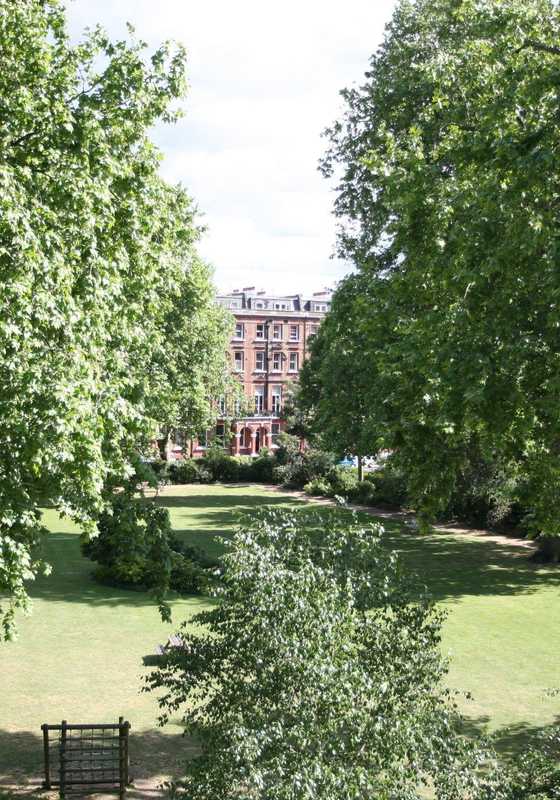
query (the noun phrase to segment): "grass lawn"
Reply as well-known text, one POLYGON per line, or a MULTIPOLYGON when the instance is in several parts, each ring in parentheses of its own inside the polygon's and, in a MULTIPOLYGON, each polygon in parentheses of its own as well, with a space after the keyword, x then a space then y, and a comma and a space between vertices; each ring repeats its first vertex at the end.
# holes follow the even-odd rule
MULTIPOLYGON (((142 659, 153 654, 157 642, 164 642, 175 627, 163 624, 153 603, 142 593, 97 586, 90 578, 91 563, 80 555, 77 528, 48 511, 46 518, 51 533, 46 544, 46 554, 53 566, 53 574, 30 585, 35 607, 32 616, 19 619, 20 640, 1 646, 0 685, 3 689, 0 711, 0 784, 8 785, 39 776, 41 765, 40 724, 65 719, 82 722, 111 721, 122 715, 131 721, 131 773, 137 777, 136 796, 148 796, 162 776, 177 770, 189 744, 179 736, 179 725, 156 728, 157 709, 154 696, 139 693, 142 675, 147 672, 142 659)), ((407 564, 450 611, 444 630, 443 650, 451 655, 450 685, 472 693, 474 700, 461 702, 468 719, 468 731, 496 730, 503 751, 518 750, 525 741, 560 718, 560 698, 546 698, 545 689, 560 685, 557 660, 560 649, 560 570, 529 564, 524 547, 471 534, 438 533, 425 537, 405 532, 395 523, 386 523, 388 545, 399 550, 407 564)), ((219 535, 231 535, 237 512, 267 504, 295 504, 294 498, 258 487, 186 486, 166 489, 160 501, 169 508, 174 529, 186 539, 216 553, 220 550, 219 535)), ((212 602, 203 598, 178 598, 172 601, 174 624, 212 602)))

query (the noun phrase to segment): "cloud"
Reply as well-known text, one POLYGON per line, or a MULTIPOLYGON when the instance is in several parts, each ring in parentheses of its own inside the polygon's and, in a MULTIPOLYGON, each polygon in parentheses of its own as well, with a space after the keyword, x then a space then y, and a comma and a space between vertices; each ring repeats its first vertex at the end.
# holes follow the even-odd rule
POLYGON ((340 88, 360 82, 392 11, 395 0, 287 0, 274 4, 256 0, 197 0, 95 0, 76 0, 68 5, 71 30, 76 38, 84 27, 101 23, 114 38, 126 35, 125 22, 133 22, 138 35, 152 47, 171 37, 187 46, 190 92, 186 102, 186 116, 176 126, 159 126, 153 133, 165 156, 161 171, 168 180, 181 181, 195 198, 208 228, 200 247, 202 255, 214 264, 218 286, 225 289, 255 284, 264 288, 293 292, 314 290, 343 276, 352 266, 330 258, 335 245, 335 221, 331 214, 333 190, 317 171, 317 164, 326 144, 320 132, 341 114, 340 88))

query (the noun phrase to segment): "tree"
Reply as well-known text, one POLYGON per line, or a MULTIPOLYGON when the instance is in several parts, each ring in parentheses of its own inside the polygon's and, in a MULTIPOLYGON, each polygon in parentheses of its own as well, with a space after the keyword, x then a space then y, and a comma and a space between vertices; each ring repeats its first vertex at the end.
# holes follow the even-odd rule
POLYGON ((9 598, 1 614, 5 636, 12 636, 15 609, 28 606, 25 584, 41 567, 35 548, 42 531, 40 506, 50 503, 91 528, 107 502, 105 487, 132 473, 131 458, 159 427, 187 417, 208 418, 203 390, 214 391, 226 347, 227 323, 212 301, 208 270, 197 260, 195 245, 198 235, 192 202, 183 188, 166 184, 158 175, 160 156, 147 134, 158 120, 173 121, 172 103, 185 92, 184 53, 165 44, 148 58, 140 41, 112 42, 97 28, 75 46, 68 40, 63 7, 55 0, 0 1, 0 359, 0 593, 9 598))
POLYGON ((535 530, 557 542, 560 529, 558 490, 560 483, 560 399, 558 373, 559 292, 558 253, 559 120, 557 112, 560 18, 558 6, 548 0, 493 0, 483 4, 470 0, 402 0, 361 87, 345 91, 346 113, 330 130, 330 148, 323 162, 323 172, 340 176, 335 210, 340 219, 340 253, 357 263, 372 300, 359 326, 368 344, 369 380, 366 391, 384 446, 396 451, 410 478, 410 491, 428 518, 442 508, 452 492, 473 439, 485 457, 511 463, 523 477, 524 497, 534 511, 535 530))
POLYGON ((334 509, 323 514, 307 510, 290 512, 268 509, 248 520, 236 535, 226 558, 220 605, 197 616, 181 629, 182 646, 168 651, 161 664, 147 679, 147 690, 161 690, 162 723, 178 712, 184 713, 186 731, 199 739, 202 754, 187 764, 188 773, 177 788, 188 800, 223 800, 237 797, 319 799, 388 797, 417 798, 420 787, 430 781, 438 798, 474 797, 478 786, 474 769, 481 754, 455 732, 456 716, 450 693, 439 684, 446 670, 439 651, 441 616, 401 572, 396 557, 381 544, 381 527, 363 528, 349 516, 334 509))
POLYGON ((372 378, 371 371, 377 368, 370 354, 370 341, 363 328, 362 319, 369 311, 369 288, 362 275, 351 275, 341 282, 334 296, 330 311, 310 345, 310 356, 303 366, 300 377, 300 390, 297 399, 301 414, 309 416, 311 429, 319 436, 329 449, 335 452, 351 453, 358 456, 361 471, 361 458, 379 450, 380 431, 376 428, 375 419, 376 400, 369 395, 372 378))

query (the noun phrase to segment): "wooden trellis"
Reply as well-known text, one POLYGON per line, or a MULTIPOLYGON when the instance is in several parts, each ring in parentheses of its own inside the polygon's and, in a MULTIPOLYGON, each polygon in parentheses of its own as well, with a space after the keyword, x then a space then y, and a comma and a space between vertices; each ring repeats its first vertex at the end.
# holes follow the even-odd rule
POLYGON ((129 781, 128 739, 130 724, 120 717, 118 723, 94 724, 68 724, 64 719, 60 725, 42 724, 45 777, 44 788, 49 789, 59 787, 60 797, 65 798, 66 790, 74 787, 89 788, 93 791, 113 788, 119 791, 120 799, 124 800, 125 791, 129 781))

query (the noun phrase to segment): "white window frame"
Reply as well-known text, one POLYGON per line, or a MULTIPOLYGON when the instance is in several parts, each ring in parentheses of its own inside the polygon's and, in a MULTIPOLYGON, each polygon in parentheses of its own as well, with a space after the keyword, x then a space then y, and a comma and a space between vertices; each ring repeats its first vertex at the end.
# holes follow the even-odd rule
POLYGON ((294 342, 299 342, 300 326, 298 325, 290 325, 289 336, 289 341, 294 342))
POLYGON ((280 414, 282 409, 282 389, 281 385, 272 385, 271 395, 272 413, 280 414))
POLYGON ((234 351, 234 371, 240 373, 244 371, 244 351, 234 351))
POLYGON ((265 338, 265 324, 263 323, 257 323, 256 328, 256 333, 255 338, 264 340, 265 338))
POLYGON ((238 340, 243 340, 244 338, 244 324, 240 322, 236 323, 234 338, 238 340))
POLYGON ((282 354, 279 350, 272 353, 272 367, 270 371, 280 373, 282 370, 282 354))
POLYGON ((283 327, 282 323, 273 323, 272 332, 272 339, 275 341, 282 341, 283 335, 283 327), (279 330, 279 335, 276 335, 276 332, 278 328, 279 330))
POLYGON ((265 368, 266 358, 264 350, 256 350, 255 353, 255 371, 260 372, 266 372, 265 368), (261 362, 261 366, 259 366, 259 362, 261 362))
POLYGON ((262 414, 264 409, 264 386, 255 386, 254 391, 255 413, 262 414))
POLYGON ((299 353, 295 351, 289 352, 289 367, 288 371, 292 373, 297 373, 299 370, 299 353), (292 366, 293 359, 295 362, 295 367, 292 366))

